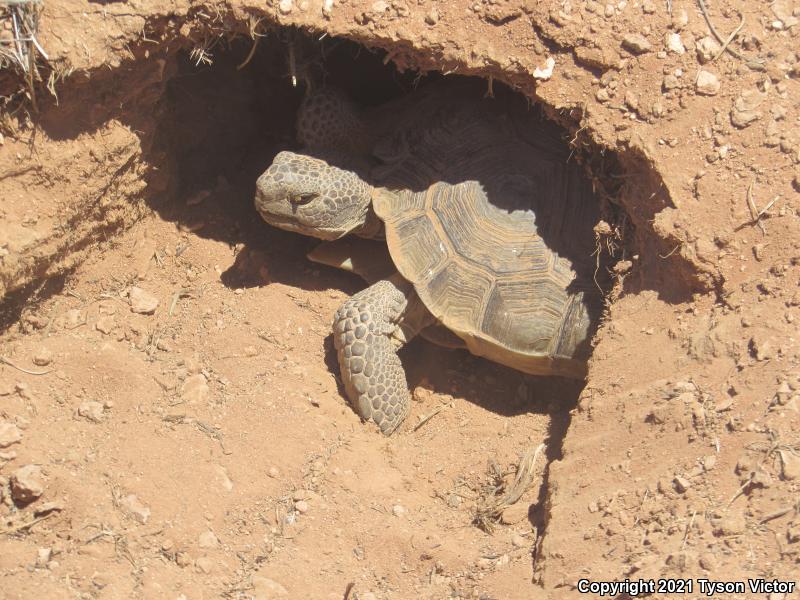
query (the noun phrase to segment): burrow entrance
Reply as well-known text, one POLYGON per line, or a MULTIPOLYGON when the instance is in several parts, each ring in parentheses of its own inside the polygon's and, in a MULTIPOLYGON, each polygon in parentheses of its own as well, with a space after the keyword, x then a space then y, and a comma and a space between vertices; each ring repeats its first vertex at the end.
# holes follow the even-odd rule
MULTIPOLYGON (((60 99, 40 94, 41 113, 34 119, 53 139, 71 139, 96 130, 109 120, 117 118, 141 136, 147 186, 142 199, 162 217, 194 235, 226 241, 237 255, 236 263, 220 276, 228 287, 262 286, 266 278, 305 288, 327 285, 345 286, 352 292, 364 285, 356 276, 309 264, 304 255, 317 241, 267 226, 252 207, 256 180, 280 150, 299 148, 295 136, 295 117, 308 86, 336 85, 362 107, 376 106, 403 96, 446 76, 436 72, 398 71, 386 52, 343 39, 275 27, 257 41, 243 35, 206 37, 202 43, 179 38, 179 49, 145 41, 131 50, 134 58, 112 70, 102 69, 88 77, 66 77, 60 84, 60 99)), ((593 144, 580 127, 581 114, 564 114, 535 103, 495 80, 474 81, 498 97, 510 97, 544 120, 557 119, 564 147, 571 147, 570 159, 580 163, 594 184, 603 219, 596 229, 597 285, 609 294, 617 281, 616 293, 656 286, 666 276, 629 278, 613 267, 639 256, 649 256, 668 251, 667 242, 638 226, 668 201, 658 196, 659 177, 641 158, 621 155, 593 144), (628 208, 639 198, 648 198, 638 209, 638 218, 631 218, 628 208)), ((693 273, 681 262, 671 282, 685 282, 660 291, 679 302, 693 292, 693 273)), ((554 406, 573 407, 582 386, 560 386, 554 406)), ((7 299, 4 313, 14 315, 29 300, 32 286, 7 299)), ((523 401, 539 395, 534 391, 523 394, 523 401)), ((498 405, 500 413, 514 409, 498 405)))
MULTIPOLYGON (((305 289, 339 287, 352 294, 366 285, 359 277, 306 261, 305 256, 319 241, 267 226, 253 208, 256 180, 281 150, 298 150, 294 120, 308 86, 330 85, 341 89, 361 107, 377 106, 442 80, 443 73, 399 72, 384 53, 346 40, 331 38, 320 40, 285 31, 261 41, 253 54, 251 41, 240 40, 203 54, 195 48, 182 51, 174 58, 174 71, 159 102, 158 127, 153 152, 170 161, 172 199, 152 204, 162 217, 198 235, 223 240, 234 246, 236 262, 220 276, 228 287, 258 287, 275 281, 305 289)), ((550 421, 546 451, 547 462, 561 458, 563 440, 570 423, 570 411, 576 404, 584 383, 556 377, 533 377, 480 360, 466 352, 442 349, 419 337, 401 351, 411 389, 430 388, 438 392, 452 392, 453 369, 471 374, 457 394, 502 416, 530 412, 548 414, 550 421), (490 387, 495 389, 491 395, 484 393, 490 387)), ((610 294, 614 284, 613 263, 625 257, 624 238, 633 231, 623 209, 614 202, 624 179, 617 155, 594 148, 575 145, 572 160, 583 161, 588 178, 594 176, 607 230, 598 229, 597 285, 610 294)), ((544 121, 548 119, 545 109, 495 80, 490 91, 499 99, 515 101, 544 121)), ((546 470, 536 512, 530 516, 543 532, 546 527, 545 500, 548 486, 546 470)), ((331 336, 326 341, 327 365, 331 372, 339 373, 331 336)), ((577 126, 573 130, 561 125, 562 143, 568 148, 577 126)), ((490 92, 488 81, 472 78, 476 86, 490 92)))
MULTIPOLYGON (((161 216, 201 236, 223 240, 235 246, 236 262, 220 276, 228 287, 257 287, 274 280, 308 289, 320 286, 320 275, 354 291, 365 286, 360 278, 305 261, 304 254, 320 242, 316 239, 290 233, 266 225, 253 208, 256 180, 280 150, 300 150, 295 134, 295 117, 307 90, 330 85, 342 90, 361 107, 375 107, 441 81, 443 73, 399 72, 382 51, 369 49, 350 41, 333 38, 314 39, 294 31, 282 31, 261 42, 254 53, 250 41, 240 40, 219 48, 185 50, 179 53, 159 105, 158 128, 153 151, 168 157, 174 190, 172 200, 156 206, 161 216)), ((576 147, 570 159, 584 163, 587 177, 594 177, 600 212, 605 220, 597 229, 596 286, 608 294, 614 285, 613 263, 625 257, 624 237, 630 230, 629 223, 613 198, 623 179, 619 162, 614 154, 576 147)), ((574 135, 566 128, 549 121, 544 109, 501 83, 450 75, 501 101, 523 108, 559 134, 564 156, 574 135)), ((411 377, 424 378, 428 361, 417 358, 426 342, 418 339, 404 351, 411 377)), ((552 406, 565 410, 574 405, 583 385, 561 384, 552 406)), ((525 403, 541 397, 539 378, 532 378, 517 408, 498 407, 500 413, 519 411, 525 403)), ((331 370, 338 371, 333 354, 329 353, 331 370)), ((593 315, 597 326, 603 313, 598 309, 593 315)), ((463 360, 477 360, 463 351, 463 360)))

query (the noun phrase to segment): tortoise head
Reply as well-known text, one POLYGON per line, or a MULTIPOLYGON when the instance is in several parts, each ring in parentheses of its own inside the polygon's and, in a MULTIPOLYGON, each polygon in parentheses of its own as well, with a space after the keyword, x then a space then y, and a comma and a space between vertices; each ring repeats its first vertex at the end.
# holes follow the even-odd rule
POLYGON ((332 240, 363 229, 370 219, 371 187, 352 171, 336 167, 321 159, 282 150, 275 158, 272 164, 258 179, 256 185, 255 207, 266 222, 277 227, 326 240, 332 240))

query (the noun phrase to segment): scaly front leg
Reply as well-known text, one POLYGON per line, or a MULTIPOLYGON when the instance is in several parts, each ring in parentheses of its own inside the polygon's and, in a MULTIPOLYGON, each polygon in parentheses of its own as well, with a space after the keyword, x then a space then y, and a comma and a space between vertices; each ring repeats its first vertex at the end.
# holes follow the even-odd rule
POLYGON ((410 395, 404 369, 397 354, 402 341, 410 339, 409 333, 398 330, 409 306, 409 294, 414 294, 410 284, 394 277, 388 280, 382 280, 356 294, 342 305, 336 314, 334 322, 334 339, 341 371, 347 394, 356 412, 365 420, 372 420, 378 425, 383 433, 388 435, 395 431, 407 416, 410 408, 410 395))

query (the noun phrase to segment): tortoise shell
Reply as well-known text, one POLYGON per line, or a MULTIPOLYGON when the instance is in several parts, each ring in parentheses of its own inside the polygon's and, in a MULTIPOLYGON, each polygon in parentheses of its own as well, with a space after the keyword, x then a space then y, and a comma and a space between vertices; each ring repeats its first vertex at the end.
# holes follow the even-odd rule
POLYGON ((471 352, 528 373, 584 378, 592 331, 602 309, 602 293, 592 277, 596 268, 594 226, 600 220, 599 205, 581 168, 570 161, 566 146, 546 124, 526 114, 509 115, 484 102, 454 102, 399 133, 395 145, 404 148, 381 175, 385 183, 373 193, 373 209, 384 222, 387 245, 398 271, 413 284, 422 302, 439 321, 463 340, 471 352))

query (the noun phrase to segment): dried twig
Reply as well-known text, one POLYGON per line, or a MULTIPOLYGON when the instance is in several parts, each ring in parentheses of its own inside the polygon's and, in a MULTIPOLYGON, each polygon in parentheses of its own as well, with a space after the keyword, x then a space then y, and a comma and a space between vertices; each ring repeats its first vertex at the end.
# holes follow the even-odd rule
POLYGON ((534 449, 529 450, 520 461, 514 480, 501 497, 496 496, 486 500, 477 508, 474 522, 485 531, 491 531, 493 523, 497 520, 505 509, 517 502, 533 483, 535 463, 539 455, 545 448, 545 444, 542 443, 534 449))
POLYGON ((51 512, 45 515, 34 519, 25 523, 20 524, 0 531, 0 535, 6 535, 18 532, 29 528, 38 523, 50 518, 57 513, 51 512))
POLYGON ((34 375, 45 375, 49 373, 53 372, 54 369, 49 369, 45 371, 32 371, 21 367, 16 364, 6 357, 0 356, 0 362, 27 374, 34 375))
POLYGON ((260 38, 266 35, 259 33, 258 29, 263 18, 259 18, 256 22, 250 22, 250 34, 253 40, 253 44, 247 56, 243 62, 237 66, 237 70, 241 70, 250 62, 254 55, 260 38))
MULTIPOLYGON (((713 24, 707 10, 704 0, 698 0, 701 11, 711 32, 722 46, 721 53, 726 51, 735 57, 745 62, 748 67, 758 70, 764 70, 764 64, 765 60, 762 58, 749 58, 736 50, 729 45, 741 29, 744 23, 744 18, 742 15, 742 21, 732 35, 726 40, 717 30, 713 24)), ((720 56, 719 55, 714 58, 714 60, 720 56)))
POLYGON ((692 515, 688 524, 686 528, 681 548, 682 551, 684 549, 688 539, 692 525, 693 525, 696 514, 696 511, 693 511, 692 515))
POLYGON ((793 511, 798 512, 800 508, 800 502, 796 505, 788 506, 772 512, 764 516, 760 521, 761 524, 763 524, 770 521, 784 516, 788 514, 793 511))
POLYGON ((660 259, 664 259, 668 258, 676 252, 683 244, 683 242, 681 242, 672 249, 668 254, 664 255, 659 254, 660 259))
POLYGON ((172 316, 176 307, 178 300, 182 298, 192 298, 193 296, 192 291, 188 289, 181 289, 173 295, 168 312, 168 316, 172 316))
POLYGON ((779 196, 775 196, 763 209, 759 210, 757 208, 754 200, 752 191, 753 187, 753 183, 751 183, 748 188, 746 197, 751 216, 750 225, 757 225, 765 236, 767 233, 766 228, 760 219, 765 216, 769 210, 779 198, 779 196))
POLYGON ((38 75, 36 64, 36 56, 37 52, 46 60, 50 59, 36 38, 38 31, 39 16, 43 5, 42 0, 1 0, 0 5, 0 20, 7 19, 10 23, 12 39, 0 41, 0 68, 13 65, 25 78, 32 107, 36 113, 37 107, 34 82, 38 75))
POLYGON ((343 600, 349 600, 352 592, 355 587, 355 583, 353 582, 349 582, 346 587, 345 590, 343 597, 343 600))
POLYGON ((736 28, 725 41, 717 55, 713 57, 712 62, 717 60, 728 48, 729 45, 738 34, 741 30, 744 25, 745 21, 744 17, 745 16, 741 15, 741 19, 739 24, 736 28))
POLYGON ((414 427, 412 431, 416 431, 419 429, 445 408, 449 408, 451 404, 441 404, 432 411, 427 415, 422 418, 418 424, 414 427))

